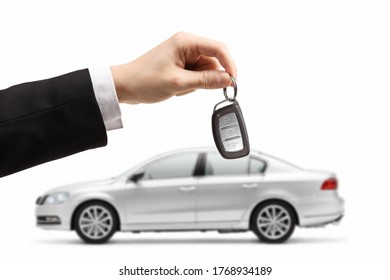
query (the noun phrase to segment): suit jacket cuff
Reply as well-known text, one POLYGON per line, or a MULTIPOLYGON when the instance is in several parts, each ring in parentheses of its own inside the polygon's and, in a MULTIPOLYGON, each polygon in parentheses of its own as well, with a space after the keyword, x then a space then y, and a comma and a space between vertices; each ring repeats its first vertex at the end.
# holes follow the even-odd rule
POLYGON ((110 68, 106 67, 104 68, 90 68, 89 71, 91 78, 95 94, 102 116, 105 126, 107 131, 122 128, 123 126, 121 118, 121 113, 118 99, 110 68))

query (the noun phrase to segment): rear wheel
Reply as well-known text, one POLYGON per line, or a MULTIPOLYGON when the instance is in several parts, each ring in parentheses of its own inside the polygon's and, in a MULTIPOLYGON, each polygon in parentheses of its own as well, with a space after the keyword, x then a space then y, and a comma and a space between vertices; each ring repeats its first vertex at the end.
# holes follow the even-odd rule
POLYGON ((287 204, 283 202, 279 201, 270 201, 263 204, 255 210, 251 223, 252 229, 259 239, 264 242, 271 243, 280 243, 286 241, 290 237, 294 230, 296 222, 296 219, 292 208, 287 204))
POLYGON ((109 240, 115 232, 118 227, 118 220, 116 215, 113 209, 108 205, 104 203, 100 202, 90 202, 80 207, 80 208, 77 212, 75 218, 75 228, 77 233, 81 239, 88 243, 103 243, 109 240))

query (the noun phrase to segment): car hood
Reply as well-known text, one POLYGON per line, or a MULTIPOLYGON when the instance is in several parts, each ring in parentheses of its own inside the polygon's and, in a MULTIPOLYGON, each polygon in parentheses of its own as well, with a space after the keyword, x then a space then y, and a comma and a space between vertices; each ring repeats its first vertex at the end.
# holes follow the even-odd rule
POLYGON ((105 179, 101 180, 91 181, 79 183, 67 185, 51 189, 46 194, 61 192, 71 192, 77 190, 77 191, 95 188, 97 187, 111 185, 115 183, 116 182, 115 178, 111 178, 109 179, 105 179))

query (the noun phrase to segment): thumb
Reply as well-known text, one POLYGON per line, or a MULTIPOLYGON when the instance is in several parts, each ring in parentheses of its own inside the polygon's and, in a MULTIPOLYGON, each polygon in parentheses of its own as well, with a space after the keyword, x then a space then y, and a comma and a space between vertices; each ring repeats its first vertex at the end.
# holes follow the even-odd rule
POLYGON ((218 70, 207 70, 203 71, 187 71, 186 75, 183 75, 183 81, 184 86, 188 89, 211 89, 224 88, 230 86, 231 82, 230 75, 226 72, 218 70))

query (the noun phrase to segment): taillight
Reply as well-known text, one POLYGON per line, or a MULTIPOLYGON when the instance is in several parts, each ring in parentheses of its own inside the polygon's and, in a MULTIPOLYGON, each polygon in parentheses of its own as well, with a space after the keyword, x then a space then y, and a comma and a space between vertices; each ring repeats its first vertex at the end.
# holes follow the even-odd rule
POLYGON ((333 178, 332 178, 325 180, 321 187, 321 190, 335 190, 337 189, 337 185, 338 185, 337 179, 333 178))

